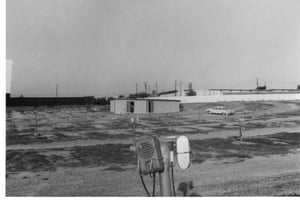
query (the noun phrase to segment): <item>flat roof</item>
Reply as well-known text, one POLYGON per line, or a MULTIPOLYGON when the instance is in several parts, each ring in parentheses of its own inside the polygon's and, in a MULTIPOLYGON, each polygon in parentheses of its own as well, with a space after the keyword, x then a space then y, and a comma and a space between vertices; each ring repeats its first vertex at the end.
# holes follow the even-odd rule
POLYGON ((300 91, 299 89, 265 89, 261 90, 255 89, 209 89, 207 90, 222 91, 260 91, 258 92, 267 91, 300 91))
POLYGON ((161 101, 176 102, 180 102, 180 100, 176 100, 162 99, 150 99, 152 98, 144 99, 146 98, 138 99, 133 99, 127 98, 129 99, 125 98, 115 98, 111 100, 120 100, 135 101, 161 101))

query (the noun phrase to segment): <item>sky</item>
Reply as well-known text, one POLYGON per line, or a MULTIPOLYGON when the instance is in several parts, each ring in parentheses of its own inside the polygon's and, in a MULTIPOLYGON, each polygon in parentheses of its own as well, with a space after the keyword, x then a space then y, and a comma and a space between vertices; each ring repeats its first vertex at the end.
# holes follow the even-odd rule
POLYGON ((146 80, 153 90, 157 82, 159 91, 173 89, 175 81, 182 81, 185 89, 191 81, 195 89, 226 88, 244 88, 251 89, 256 87, 256 77, 260 79, 261 84, 267 83, 267 88, 296 88, 300 81, 300 0, 151 0, 8 0, 6 4, 6 58, 13 61, 11 91, 12 96, 54 96, 57 83, 59 96, 108 96, 131 93, 135 92, 136 82, 140 92, 146 80))

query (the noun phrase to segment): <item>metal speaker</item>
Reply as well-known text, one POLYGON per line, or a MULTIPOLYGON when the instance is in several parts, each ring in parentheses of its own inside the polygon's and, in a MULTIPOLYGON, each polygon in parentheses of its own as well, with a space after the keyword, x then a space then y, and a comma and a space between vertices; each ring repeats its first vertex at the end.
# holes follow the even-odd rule
POLYGON ((160 147, 160 143, 158 139, 159 138, 152 136, 154 137, 149 137, 137 139, 136 142, 136 148, 139 166, 139 168, 142 174, 148 174, 156 172, 159 172, 163 170, 163 162, 162 155, 160 147))

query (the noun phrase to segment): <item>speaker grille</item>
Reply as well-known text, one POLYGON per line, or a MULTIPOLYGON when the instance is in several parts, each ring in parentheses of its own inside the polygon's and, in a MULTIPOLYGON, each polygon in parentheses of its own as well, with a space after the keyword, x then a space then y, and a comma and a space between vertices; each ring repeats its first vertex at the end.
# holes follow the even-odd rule
POLYGON ((144 159, 152 158, 154 154, 154 150, 153 145, 149 142, 143 142, 145 143, 141 143, 139 146, 139 150, 140 156, 144 159))

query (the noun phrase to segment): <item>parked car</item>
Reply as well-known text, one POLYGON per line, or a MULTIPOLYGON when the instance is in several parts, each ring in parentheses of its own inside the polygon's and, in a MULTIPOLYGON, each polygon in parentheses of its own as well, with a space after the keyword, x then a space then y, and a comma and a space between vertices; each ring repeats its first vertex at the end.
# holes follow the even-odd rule
POLYGON ((221 106, 215 106, 217 107, 206 109, 206 111, 207 113, 212 114, 226 115, 226 116, 234 114, 234 111, 232 110, 226 109, 225 107, 221 106))

